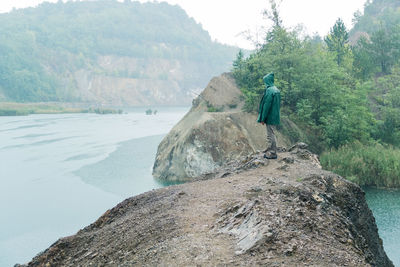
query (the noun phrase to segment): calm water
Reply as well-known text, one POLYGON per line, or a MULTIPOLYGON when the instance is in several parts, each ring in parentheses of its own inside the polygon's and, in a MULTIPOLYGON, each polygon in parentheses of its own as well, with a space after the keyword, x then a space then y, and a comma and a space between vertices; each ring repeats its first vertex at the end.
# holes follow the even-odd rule
POLYGON ((145 115, 144 109, 120 115, 73 114, 51 115, 36 115, 20 117, 0 117, 0 223, 0 267, 26 262, 61 237, 73 234, 83 227, 91 223, 106 211, 124 199, 161 186, 152 179, 151 170, 157 147, 163 136, 184 116, 188 108, 163 109, 156 115, 145 115))
POLYGON ((388 256, 393 262, 395 266, 400 266, 400 190, 384 190, 373 188, 365 188, 367 202, 375 217, 380 237, 382 238, 385 250, 388 256))
MULTIPOLYGON (((126 198, 162 186, 154 181, 151 176, 151 170, 157 147, 162 138, 183 116, 187 112, 187 108, 162 110, 156 115, 148 116, 140 109, 121 115, 72 114, 54 115, 37 115, 21 117, 0 117, 0 237, 0 267, 26 262, 61 237, 73 234, 83 227, 91 223, 107 210, 126 198)), ((365 189, 368 203, 375 216, 386 251, 396 266, 400 266, 400 192, 372 189, 365 189)))

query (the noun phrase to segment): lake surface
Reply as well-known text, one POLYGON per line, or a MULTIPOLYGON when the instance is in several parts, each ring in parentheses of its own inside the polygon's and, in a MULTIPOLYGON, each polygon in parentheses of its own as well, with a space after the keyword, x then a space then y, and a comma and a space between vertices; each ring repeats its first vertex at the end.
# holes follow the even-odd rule
POLYGON ((157 148, 163 137, 187 112, 189 108, 172 108, 168 109, 159 109, 158 115, 145 115, 145 109, 135 109, 127 114, 115 115, 80 114, 36 115, 17 117, 0 117, 0 223, 0 267, 12 266, 16 263, 24 263, 61 237, 74 234, 80 229, 93 222, 107 210, 126 198, 163 186, 152 179, 151 172, 157 148))
POLYGON ((379 234, 383 241, 384 248, 389 258, 391 259, 395 266, 400 266, 400 190, 388 190, 372 188, 363 188, 366 193, 366 200, 375 217, 378 228, 379 234))
MULTIPOLYGON (((172 109, 161 109, 157 115, 145 115, 145 109, 137 109, 121 115, 72 114, 50 115, 35 115, 20 117, 0 117, 0 238, 0 267, 26 262, 61 237, 74 234, 80 229, 92 223, 107 210, 126 198, 163 186, 152 179, 151 171, 158 144, 169 130, 184 116, 189 108, 176 108, 172 109)), ((386 252, 396 266, 400 266, 400 191, 391 191, 365 188, 367 201, 374 214, 386 252)))

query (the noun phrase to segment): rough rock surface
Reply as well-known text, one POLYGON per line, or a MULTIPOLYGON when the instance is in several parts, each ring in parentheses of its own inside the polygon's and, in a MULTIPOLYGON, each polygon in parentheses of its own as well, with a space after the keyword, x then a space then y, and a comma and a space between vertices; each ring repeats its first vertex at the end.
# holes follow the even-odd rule
MULTIPOLYGON (((250 114, 242 111, 243 101, 241 92, 231 74, 227 73, 212 79, 206 88, 193 103, 193 107, 185 116, 170 132, 159 145, 153 169, 153 174, 156 179, 174 181, 179 180, 183 181, 192 180, 197 176, 213 172, 227 162, 266 148, 266 127, 256 123, 256 114, 250 114), (208 112, 215 109, 221 112, 208 112)), ((277 130, 278 145, 286 146, 291 142, 277 130)))
POLYGON ((278 154, 278 160, 266 160, 260 152, 231 162, 217 171, 211 180, 204 176, 198 181, 152 191, 126 200, 109 210, 95 222, 72 236, 60 239, 45 251, 34 258, 27 266, 261 266, 393 266, 383 250, 373 215, 366 204, 363 191, 357 186, 332 173, 321 170, 317 157, 299 145, 278 154))
POLYGON ((143 106, 166 105, 188 105, 193 97, 192 91, 197 91, 207 83, 207 77, 199 73, 199 66, 196 66, 195 62, 184 62, 176 60, 156 59, 141 59, 129 57, 122 57, 110 56, 99 56, 97 60, 92 67, 81 69, 70 74, 69 80, 75 83, 70 88, 76 87, 75 97, 84 102, 95 103, 106 105, 121 106, 143 106), (193 81, 187 78, 187 73, 191 70, 194 74, 193 81))

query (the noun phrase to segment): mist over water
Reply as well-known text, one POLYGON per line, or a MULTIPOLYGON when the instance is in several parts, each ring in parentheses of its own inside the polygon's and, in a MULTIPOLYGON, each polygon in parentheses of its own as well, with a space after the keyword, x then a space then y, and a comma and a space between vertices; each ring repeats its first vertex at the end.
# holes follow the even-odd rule
POLYGON ((0 207, 1 211, 0 246, 0 266, 12 266, 16 263, 24 263, 61 237, 73 234, 85 226, 93 222, 107 210, 126 198, 163 186, 152 179, 151 170, 158 144, 166 133, 183 117, 189 108, 173 108, 159 111, 157 115, 145 115, 144 109, 137 109, 127 114, 117 115, 77 114, 45 115, 36 115, 20 117, 0 117, 0 207))

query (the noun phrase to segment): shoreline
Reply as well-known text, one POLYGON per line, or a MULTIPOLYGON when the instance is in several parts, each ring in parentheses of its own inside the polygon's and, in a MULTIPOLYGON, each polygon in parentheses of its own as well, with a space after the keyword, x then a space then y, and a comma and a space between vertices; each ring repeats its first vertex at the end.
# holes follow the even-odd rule
POLYGON ((28 103, 4 102, 0 102, 0 116, 24 116, 34 114, 54 114, 77 113, 85 113, 108 114, 122 114, 124 110, 119 109, 100 107, 94 107, 86 105, 86 108, 84 105, 75 103, 58 103, 50 102, 28 103))

